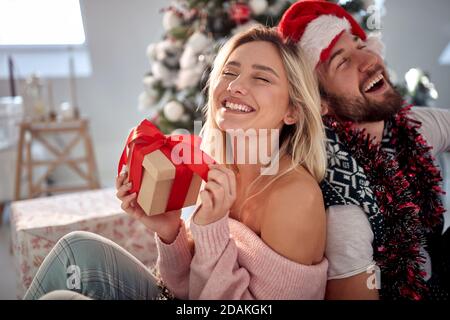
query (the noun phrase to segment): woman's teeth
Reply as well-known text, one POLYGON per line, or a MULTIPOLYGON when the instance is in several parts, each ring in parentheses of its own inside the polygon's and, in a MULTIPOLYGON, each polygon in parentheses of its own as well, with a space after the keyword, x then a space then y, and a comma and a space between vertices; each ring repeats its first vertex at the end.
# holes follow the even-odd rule
POLYGON ((367 92, 373 88, 376 84, 384 78, 382 74, 380 74, 369 83, 364 90, 366 92, 367 92))
POLYGON ((253 108, 246 105, 232 103, 230 102, 226 102, 224 106, 227 110, 228 109, 235 111, 239 111, 244 113, 248 113, 254 111, 254 109, 253 108))

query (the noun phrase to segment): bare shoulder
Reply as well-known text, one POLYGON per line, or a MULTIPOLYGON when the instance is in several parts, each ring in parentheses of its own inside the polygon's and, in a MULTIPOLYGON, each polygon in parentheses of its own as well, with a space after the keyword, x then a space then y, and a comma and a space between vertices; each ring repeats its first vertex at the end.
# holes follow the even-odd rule
POLYGON ((315 180, 303 167, 300 171, 293 171, 278 180, 274 182, 267 197, 267 201, 261 223, 261 237, 273 250, 289 259, 302 264, 309 265, 318 263, 322 260, 325 248, 326 236, 326 223, 325 210, 321 190, 318 184, 315 180))
POLYGON ((300 167, 299 170, 289 172, 289 173, 274 182, 269 194, 268 193, 269 204, 275 204, 284 208, 289 208, 290 210, 281 212, 278 214, 284 214, 289 217, 298 218, 305 216, 319 217, 325 214, 322 193, 318 183, 304 168, 300 167))

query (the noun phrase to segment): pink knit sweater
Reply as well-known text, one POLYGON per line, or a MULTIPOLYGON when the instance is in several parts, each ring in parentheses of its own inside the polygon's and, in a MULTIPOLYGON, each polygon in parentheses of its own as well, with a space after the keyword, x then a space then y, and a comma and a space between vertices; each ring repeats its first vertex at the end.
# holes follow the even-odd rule
POLYGON ((263 300, 280 299, 324 299, 328 262, 325 258, 317 265, 303 265, 292 261, 278 254, 265 244, 253 231, 243 224, 226 216, 216 222, 203 226, 198 225, 191 221, 190 228, 195 245, 195 252, 193 256, 188 245, 188 234, 183 223, 177 237, 173 243, 165 244, 156 235, 156 241, 159 254, 157 264, 163 281, 170 291, 179 299, 216 299, 220 300, 237 299, 259 299, 263 300))

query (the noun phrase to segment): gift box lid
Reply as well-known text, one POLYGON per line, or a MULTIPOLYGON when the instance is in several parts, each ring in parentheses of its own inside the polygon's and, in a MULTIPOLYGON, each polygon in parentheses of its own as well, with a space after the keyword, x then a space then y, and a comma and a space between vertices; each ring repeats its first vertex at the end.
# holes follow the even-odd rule
POLYGON ((175 178, 176 169, 174 164, 159 150, 155 150, 155 151, 145 155, 142 165, 146 171, 150 173, 152 177, 156 180, 169 180, 175 178))

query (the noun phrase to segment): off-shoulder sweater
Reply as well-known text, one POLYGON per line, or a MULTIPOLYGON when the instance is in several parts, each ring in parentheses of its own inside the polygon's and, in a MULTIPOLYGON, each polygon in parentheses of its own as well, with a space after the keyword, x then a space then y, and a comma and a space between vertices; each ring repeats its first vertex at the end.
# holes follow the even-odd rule
POLYGON ((249 300, 256 299, 261 300, 284 299, 324 299, 327 276, 328 261, 324 258, 319 264, 311 265, 303 265, 285 258, 273 250, 255 233, 248 227, 234 219, 225 216, 219 220, 205 226, 197 225, 191 219, 189 227, 195 244, 195 253, 191 252, 188 241, 188 231, 183 221, 176 239, 171 244, 165 244, 155 235, 158 252, 157 266, 164 284, 178 299, 208 299, 227 300, 236 299, 249 300))

